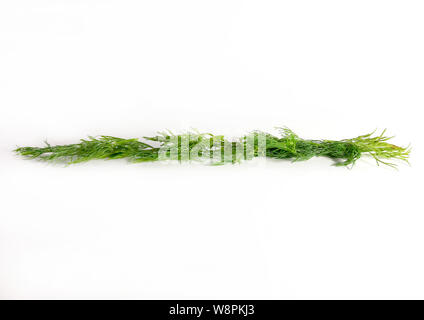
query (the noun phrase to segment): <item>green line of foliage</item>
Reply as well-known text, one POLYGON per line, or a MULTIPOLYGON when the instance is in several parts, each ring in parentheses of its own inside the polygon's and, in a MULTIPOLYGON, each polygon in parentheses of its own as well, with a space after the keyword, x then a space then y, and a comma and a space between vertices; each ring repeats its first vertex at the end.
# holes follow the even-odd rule
MULTIPOLYGON (((178 141, 176 159, 181 161, 188 160, 193 160, 191 156, 189 159, 183 157, 184 151, 190 153, 194 150, 198 151, 200 155, 211 155, 215 152, 222 156, 210 163, 214 164, 235 163, 249 158, 245 151, 239 152, 241 146, 244 151, 248 140, 247 134, 236 141, 228 141, 224 137, 205 133, 192 132, 184 134, 175 135, 170 132, 163 132, 153 137, 144 137, 144 143, 138 139, 124 139, 110 136, 90 137, 75 144, 52 146, 46 142, 45 147, 21 147, 14 150, 20 155, 30 159, 37 159, 45 161, 73 164, 98 159, 118 159, 125 158, 132 162, 160 161, 160 150, 168 145, 173 141, 178 141), (232 156, 229 160, 224 157, 224 148, 229 145, 232 156), (184 145, 180 144, 184 139, 189 142, 184 145)), ((410 148, 397 146, 386 142, 394 137, 384 137, 385 129, 380 135, 374 136, 374 132, 351 139, 336 140, 309 140, 303 139, 287 128, 281 128, 279 136, 257 131, 256 134, 262 134, 265 138, 266 145, 265 156, 270 158, 281 159, 290 159, 294 161, 300 161, 307 160, 313 157, 327 157, 333 159, 336 166, 346 166, 353 165, 361 156, 366 155, 373 157, 378 164, 385 164, 393 167, 397 166, 391 160, 402 160, 408 162, 410 148)), ((258 141, 255 141, 252 153, 253 157, 261 156, 258 146, 258 141)), ((171 151, 167 151, 166 155, 170 156, 171 151)))

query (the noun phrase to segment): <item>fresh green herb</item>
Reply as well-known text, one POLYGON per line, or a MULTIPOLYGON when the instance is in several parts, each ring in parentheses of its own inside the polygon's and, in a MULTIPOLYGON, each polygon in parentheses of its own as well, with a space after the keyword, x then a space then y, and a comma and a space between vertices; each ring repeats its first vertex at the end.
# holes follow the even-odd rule
POLYGON ((244 136, 235 141, 230 141, 221 136, 204 133, 193 132, 176 135, 169 132, 163 132, 153 137, 144 137, 147 142, 142 142, 137 139, 125 139, 108 136, 92 137, 80 140, 78 144, 60 145, 52 146, 46 142, 46 147, 19 147, 15 151, 26 158, 71 164, 97 159, 115 159, 126 158, 133 162, 156 161, 168 158, 183 161, 209 158, 212 164, 234 163, 260 156, 279 159, 291 159, 295 161, 307 160, 313 157, 327 157, 333 159, 338 167, 352 165, 363 155, 368 155, 374 158, 378 164, 383 164, 394 167, 397 165, 390 160, 401 160, 408 162, 410 148, 400 147, 386 142, 393 137, 384 137, 385 129, 379 136, 373 136, 374 132, 351 139, 335 140, 304 140, 287 128, 281 128, 279 137, 263 132, 257 131, 249 135, 244 136), (262 137, 263 144, 261 149, 260 137, 262 137))

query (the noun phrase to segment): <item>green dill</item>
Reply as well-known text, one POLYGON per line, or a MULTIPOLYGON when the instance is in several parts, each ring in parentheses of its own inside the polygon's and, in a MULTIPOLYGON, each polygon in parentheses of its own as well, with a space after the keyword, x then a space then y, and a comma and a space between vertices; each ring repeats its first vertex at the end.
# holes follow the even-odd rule
POLYGON ((384 136, 385 130, 379 135, 374 136, 374 132, 351 139, 335 140, 311 140, 303 139, 287 128, 281 128, 279 137, 268 133, 257 131, 253 133, 257 138, 252 139, 248 134, 234 141, 227 140, 224 136, 207 133, 192 132, 176 135, 170 132, 162 132, 153 137, 144 137, 144 143, 138 139, 125 139, 108 136, 92 137, 81 139, 79 143, 73 144, 52 146, 46 142, 44 147, 20 147, 15 150, 20 155, 30 159, 37 159, 45 161, 72 164, 98 159, 127 159, 132 162, 158 161, 166 159, 172 159, 181 161, 196 160, 200 157, 211 159, 210 163, 214 164, 235 163, 263 155, 270 158, 281 159, 290 159, 294 161, 303 161, 315 157, 325 157, 333 159, 338 167, 352 165, 365 154, 373 158, 377 163, 395 167, 393 160, 401 160, 407 162, 410 152, 410 148, 397 146, 386 142, 392 138, 384 136), (263 136, 265 150, 261 153, 260 144, 258 138, 259 134, 263 136), (249 141, 254 143, 249 145, 249 141))

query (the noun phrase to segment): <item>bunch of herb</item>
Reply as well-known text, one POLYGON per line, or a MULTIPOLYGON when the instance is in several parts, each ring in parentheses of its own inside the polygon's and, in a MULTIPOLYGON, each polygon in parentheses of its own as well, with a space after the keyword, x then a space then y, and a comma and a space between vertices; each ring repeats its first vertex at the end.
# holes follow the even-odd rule
POLYGON ((300 161, 307 160, 313 157, 327 157, 333 159, 336 166, 346 166, 353 165, 362 155, 368 155, 375 159, 377 163, 394 167, 397 165, 391 160, 400 160, 408 162, 410 148, 397 146, 387 142, 394 137, 384 137, 385 129, 380 135, 374 136, 374 132, 351 139, 335 140, 312 140, 302 139, 288 128, 281 128, 279 137, 268 133, 256 131, 256 135, 262 134, 265 139, 265 154, 261 154, 258 141, 255 139, 251 157, 245 152, 249 136, 244 136, 234 141, 227 140, 222 134, 218 136, 208 133, 190 132, 183 134, 174 134, 170 132, 161 132, 153 137, 144 137, 144 143, 138 139, 124 139, 110 136, 90 137, 75 144, 52 146, 46 142, 44 147, 20 147, 15 150, 18 154, 30 159, 71 164, 98 159, 118 159, 125 158, 132 162, 158 161, 163 160, 161 156, 161 150, 166 150, 162 154, 167 158, 183 161, 196 160, 197 156, 209 156, 214 164, 234 163, 260 156, 278 159, 290 159, 294 161, 300 161), (228 152, 232 155, 229 159, 224 156, 228 152), (218 158, 212 156, 218 154, 218 158))

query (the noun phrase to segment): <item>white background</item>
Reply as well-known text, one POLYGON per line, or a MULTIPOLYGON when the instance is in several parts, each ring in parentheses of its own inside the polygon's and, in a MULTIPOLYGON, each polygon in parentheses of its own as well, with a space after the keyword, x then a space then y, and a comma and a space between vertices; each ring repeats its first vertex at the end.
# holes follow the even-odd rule
POLYGON ((91 1, 1 0, 0 11, 0 298, 101 298, 158 299, 162 298, 261 299, 424 298, 424 211, 422 207, 423 154, 422 111, 424 104, 424 3, 420 1, 203 1, 91 1), (398 171, 376 165, 371 159, 361 159, 352 170, 330 166, 332 161, 322 158, 303 162, 271 161, 219 167, 170 164, 129 164, 124 161, 98 161, 66 167, 21 160, 11 152, 17 146, 41 145, 46 138, 52 144, 72 143, 88 135, 108 134, 123 137, 142 137, 167 128, 178 132, 190 128, 234 135, 286 125, 305 138, 345 139, 374 130, 388 128, 398 145, 412 144, 411 167, 401 164, 398 171))

